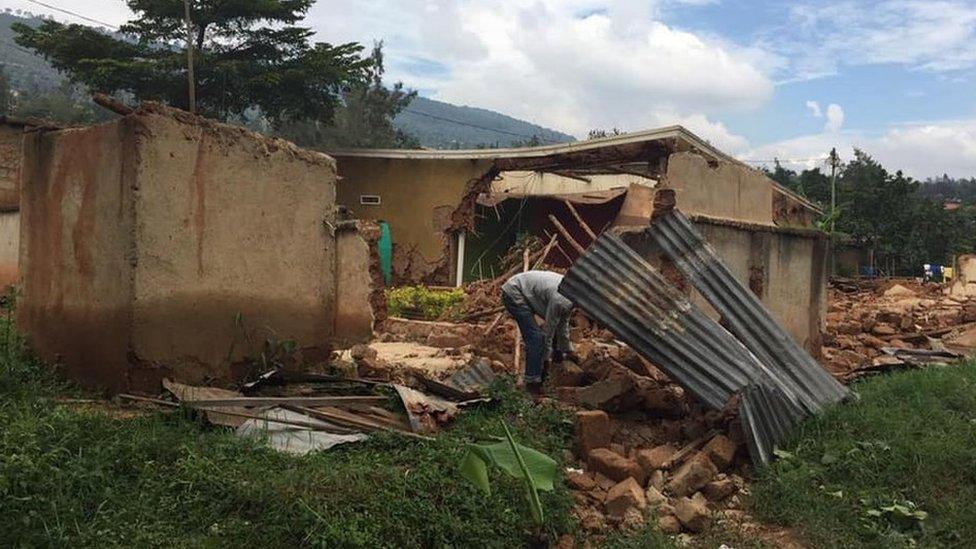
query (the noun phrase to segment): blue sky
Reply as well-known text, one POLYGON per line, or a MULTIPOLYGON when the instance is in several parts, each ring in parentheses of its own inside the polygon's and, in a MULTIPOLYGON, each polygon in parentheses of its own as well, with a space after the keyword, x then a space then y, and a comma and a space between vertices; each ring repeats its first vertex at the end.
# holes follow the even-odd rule
MULTIPOLYGON (((749 161, 779 158, 798 168, 819 165, 831 146, 847 157, 857 145, 890 166, 918 177, 941 175, 976 176, 976 34, 976 0, 801 1, 797 2, 694 0, 319 0, 306 19, 321 41, 385 41, 389 76, 435 99, 496 110, 583 137, 592 127, 631 130, 681 123, 728 152, 749 161)), ((57 5, 116 25, 131 16, 122 0, 48 0, 57 5)), ((25 0, 0 0, 0 8, 46 10, 25 0)))

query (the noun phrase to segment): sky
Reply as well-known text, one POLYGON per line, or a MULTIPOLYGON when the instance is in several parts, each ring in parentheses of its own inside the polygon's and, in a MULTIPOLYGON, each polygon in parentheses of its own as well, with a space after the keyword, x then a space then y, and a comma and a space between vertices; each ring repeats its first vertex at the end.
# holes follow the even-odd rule
MULTIPOLYGON (((756 166, 777 159, 795 169, 823 166, 831 146, 846 160, 858 146, 888 167, 920 179, 932 176, 974 177, 976 169, 976 0, 834 0, 779 2, 753 0, 317 0, 304 23, 315 30, 318 42, 384 42, 388 81, 400 81, 425 96, 447 102, 490 109, 584 138, 590 129, 617 128, 626 132, 680 123, 728 153, 756 166)), ((43 0, 48 3, 115 26, 133 17, 122 0, 43 0)), ((83 22, 27 0, 0 0, 0 7, 52 14, 58 20, 83 22)))

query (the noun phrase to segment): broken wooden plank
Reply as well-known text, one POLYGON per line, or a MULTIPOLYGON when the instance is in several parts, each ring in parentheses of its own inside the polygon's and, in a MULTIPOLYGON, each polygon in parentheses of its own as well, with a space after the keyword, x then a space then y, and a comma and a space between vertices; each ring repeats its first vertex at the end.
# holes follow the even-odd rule
POLYGON ((568 199, 563 201, 577 222, 580 226, 587 234, 591 239, 595 241, 597 237, 597 235, 589 226, 583 219, 571 202, 568 199))
POLYGON ((382 396, 324 396, 322 397, 242 397, 211 399, 184 400, 183 403, 189 406, 224 407, 278 406, 285 404, 291 404, 309 406, 371 405, 386 402, 389 398, 382 396))
POLYGON ((581 255, 585 252, 585 248, 578 243, 570 234, 558 219, 552 214, 548 214, 549 219, 567 242, 581 255))
MULTIPOLYGON (((302 427, 309 429, 337 433, 346 433, 350 431, 344 427, 323 426, 316 423, 279 419, 268 419, 259 415, 223 410, 219 411, 220 415, 233 416, 248 419, 253 419, 302 427)), ((154 398, 122 393, 117 396, 122 399, 155 404, 172 408, 179 408, 185 404, 177 403, 154 398)), ((187 406, 203 412, 216 412, 216 410, 193 406, 187 406)))

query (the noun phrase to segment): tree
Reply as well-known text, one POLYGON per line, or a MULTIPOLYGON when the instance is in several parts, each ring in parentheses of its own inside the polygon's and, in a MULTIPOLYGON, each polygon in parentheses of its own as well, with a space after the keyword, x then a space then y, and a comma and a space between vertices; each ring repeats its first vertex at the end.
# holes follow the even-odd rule
POLYGON ((382 42, 375 44, 370 56, 365 80, 356 83, 343 93, 341 106, 337 109, 333 124, 327 124, 314 120, 287 122, 275 133, 302 146, 327 150, 335 148, 419 148, 420 144, 416 139, 395 127, 393 121, 397 114, 407 107, 416 95, 415 91, 406 91, 401 82, 395 83, 392 88, 386 88, 382 81, 385 71, 382 48, 382 42))
MULTIPOLYGON (((200 113, 219 119, 242 115, 256 106, 275 125, 287 120, 307 119, 330 123, 344 91, 365 79, 371 60, 361 56, 362 46, 356 43, 336 45, 309 42, 313 31, 295 24, 302 20, 315 0, 191 0, 190 12, 197 106, 200 113)), ((137 18, 120 28, 120 35, 111 35, 87 26, 46 21, 36 28, 20 23, 12 25, 17 43, 43 55, 51 64, 91 90, 109 93, 127 92, 139 100, 159 100, 183 108, 187 108, 186 45, 187 32, 183 0, 125 0, 137 18)))

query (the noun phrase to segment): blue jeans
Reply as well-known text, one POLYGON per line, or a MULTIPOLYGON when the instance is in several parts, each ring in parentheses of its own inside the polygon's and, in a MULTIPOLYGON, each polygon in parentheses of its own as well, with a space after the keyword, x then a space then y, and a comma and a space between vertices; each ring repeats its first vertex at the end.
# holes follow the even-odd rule
POLYGON ((508 312, 515 320, 519 328, 525 347, 525 367, 524 378, 526 382, 541 382, 543 371, 543 356, 545 341, 545 333, 538 327, 532 311, 528 306, 517 304, 506 294, 502 292, 502 302, 508 312))

